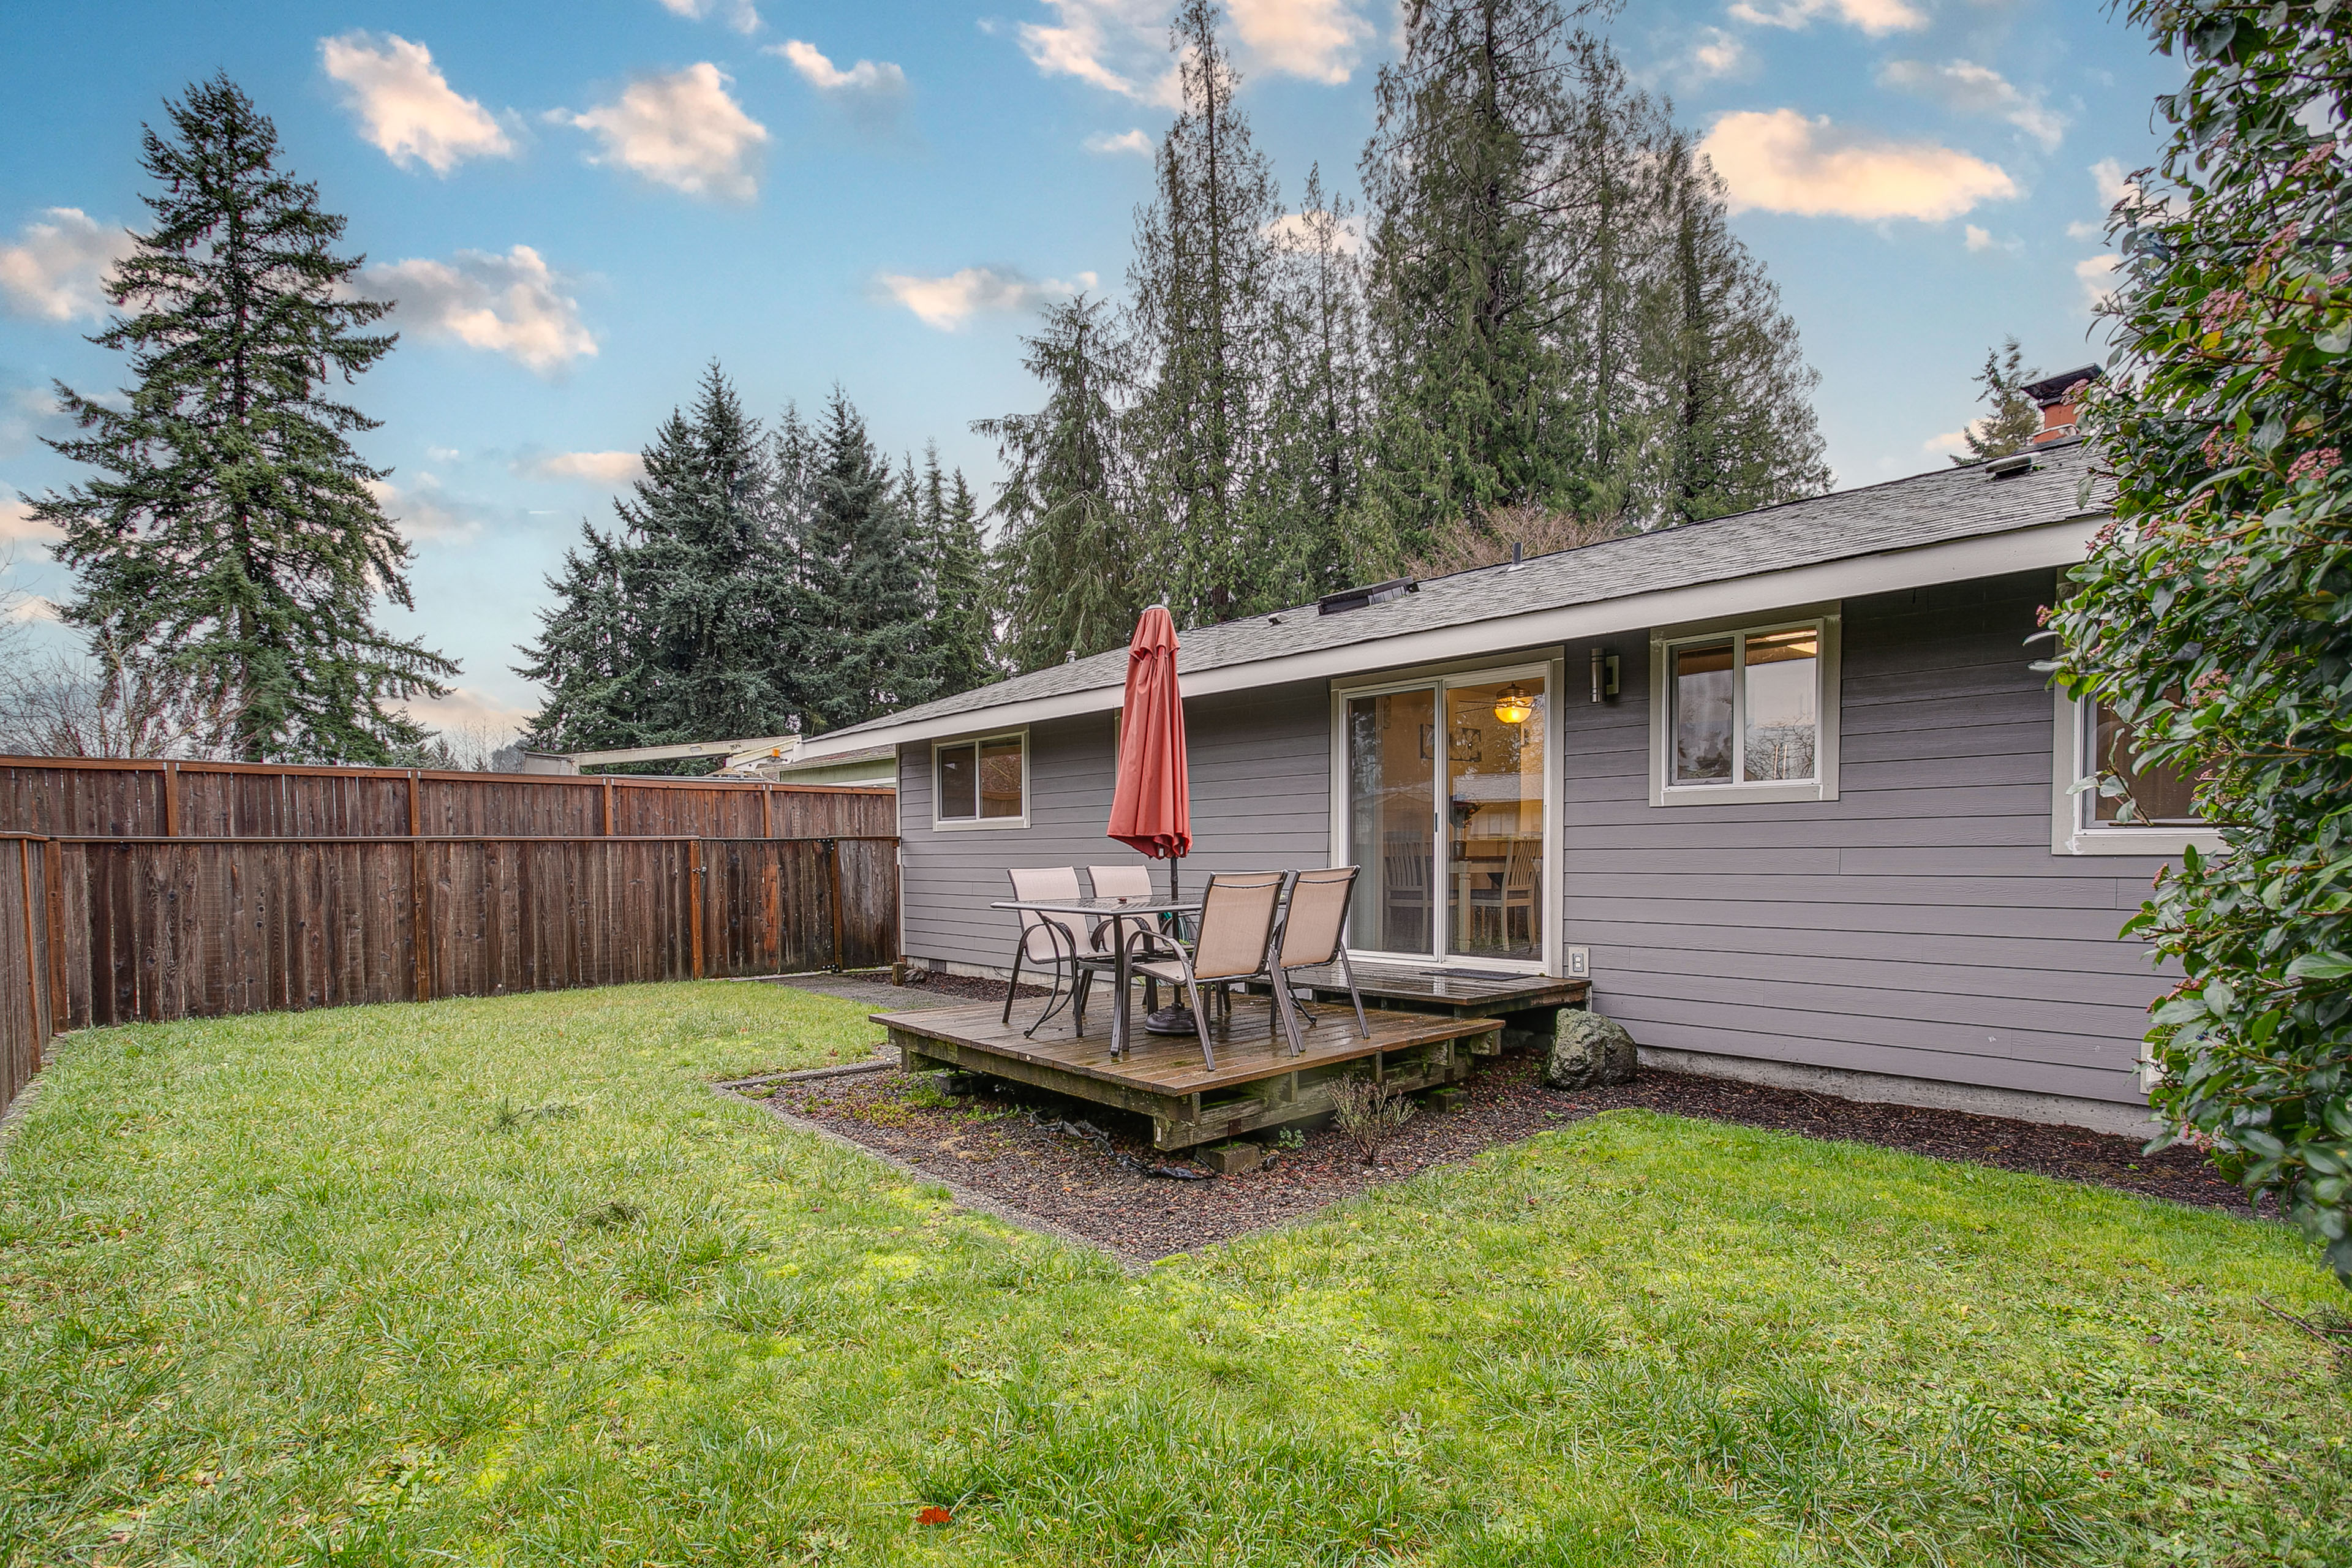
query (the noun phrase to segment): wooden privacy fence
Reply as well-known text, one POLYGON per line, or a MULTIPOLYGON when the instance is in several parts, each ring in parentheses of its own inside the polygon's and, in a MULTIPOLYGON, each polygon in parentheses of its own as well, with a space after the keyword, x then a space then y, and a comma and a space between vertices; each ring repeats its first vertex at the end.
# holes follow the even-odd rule
POLYGON ((894 791, 885 788, 792 785, 735 779, 560 775, 499 775, 436 771, 188 762, 0 757, 0 830, 69 837, 317 838, 506 836, 545 837, 682 836, 741 838, 886 836, 896 832, 894 791))
POLYGON ((44 837, 0 837, 0 1019, 5 1019, 0 1102, 11 1098, 39 1063, 44 1041, 57 1029, 128 1022, 656 981, 878 966, 896 958, 898 890, 895 837, 844 835, 790 838, 447 837, 401 838, 44 837))
POLYGON ((29 836, 0 834, 0 1110, 5 1108, 41 1066, 46 1042, 58 1026, 53 1015, 56 965, 51 913, 57 859, 55 845, 29 836))

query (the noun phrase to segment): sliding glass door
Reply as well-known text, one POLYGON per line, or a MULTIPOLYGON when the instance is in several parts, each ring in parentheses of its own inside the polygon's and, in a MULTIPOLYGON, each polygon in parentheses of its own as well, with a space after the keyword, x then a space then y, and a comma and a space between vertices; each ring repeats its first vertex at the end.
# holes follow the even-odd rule
POLYGON ((1361 952, 1433 960, 1461 959, 1517 968, 1544 966, 1549 955, 1547 810, 1552 679, 1548 667, 1536 665, 1339 694, 1340 809, 1346 859, 1360 868, 1350 923, 1350 947, 1361 952))

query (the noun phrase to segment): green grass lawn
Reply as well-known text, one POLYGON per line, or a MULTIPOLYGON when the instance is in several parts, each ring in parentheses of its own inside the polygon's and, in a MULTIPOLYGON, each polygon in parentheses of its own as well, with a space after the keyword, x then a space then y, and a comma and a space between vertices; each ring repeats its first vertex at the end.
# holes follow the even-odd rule
POLYGON ((2342 1563, 2352 1560, 2352 1389, 2319 1345, 2259 1310, 2258 1294, 2308 1315, 2343 1299, 2288 1232, 2107 1193, 1867 1149, 1633 1112, 1607 1115, 1130 1279, 1101 1258, 1002 1226, 704 1087, 709 1079, 864 1054, 876 1034, 855 1005, 762 986, 705 983, 94 1031, 68 1040, 0 1156, 0 1563, 2342 1563))

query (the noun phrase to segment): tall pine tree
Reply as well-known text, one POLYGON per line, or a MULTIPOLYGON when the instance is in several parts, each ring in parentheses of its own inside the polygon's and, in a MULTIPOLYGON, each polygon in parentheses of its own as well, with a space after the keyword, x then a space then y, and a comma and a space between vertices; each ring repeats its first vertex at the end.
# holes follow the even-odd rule
POLYGON ((1171 26, 1182 107, 1157 151, 1154 201, 1138 212, 1129 326, 1142 387, 1132 415, 1139 519, 1152 540, 1171 608, 1181 625, 1212 623, 1259 608, 1274 590, 1262 567, 1283 524, 1260 485, 1265 446, 1263 427, 1275 355, 1276 251, 1271 229, 1280 212, 1270 168, 1234 99, 1240 80, 1217 30, 1223 13, 1213 0, 1185 0, 1171 26))
POLYGON ((804 686, 803 714, 811 731, 853 724, 929 699, 938 689, 921 562, 918 559, 917 517, 906 487, 895 480, 845 392, 835 387, 815 437, 810 515, 801 550, 800 678, 804 686))
POLYGON ((955 695, 999 679, 994 608, 992 600, 987 546, 981 529, 978 505, 961 468, 943 476, 935 443, 928 447, 919 483, 921 550, 929 564, 931 640, 939 695, 955 695))
POLYGON ((767 445, 719 366, 707 370, 690 414, 674 410, 644 452, 645 476, 615 507, 621 528, 610 538, 585 529, 585 550, 568 553, 562 574, 550 582, 559 596, 519 672, 549 687, 550 697, 534 727, 543 741, 565 750, 650 745, 786 732, 794 720, 792 563, 769 509, 774 489, 767 445))
POLYGON ((1979 397, 1992 411, 1965 426, 1962 433, 1969 455, 1952 457, 1954 465, 1964 465, 2023 450, 2042 426, 2039 408, 2021 388, 2040 377, 2040 370, 2025 365, 2018 339, 2010 336, 2000 348, 1988 350, 1985 364, 1976 379, 1981 389, 1979 397))
POLYGON ((1267 512, 1278 521, 1266 569, 1275 603, 1299 604, 1346 586, 1382 563, 1363 559, 1349 528, 1360 503, 1366 449, 1368 408, 1356 231, 1346 199, 1325 190, 1318 166, 1311 167, 1298 213, 1291 219, 1279 257, 1279 312, 1266 433, 1265 475, 1258 483, 1267 512))
POLYGON ((331 378, 351 382, 390 351, 394 337, 365 331, 391 307, 348 298, 347 284, 364 258, 335 254, 346 219, 320 209, 316 188, 278 169, 276 128, 225 75, 166 104, 169 134, 144 128, 142 163, 157 190, 144 199, 155 220, 106 284, 117 314, 92 342, 127 353, 135 380, 121 409, 57 386, 82 434, 50 445, 106 476, 31 501, 33 515, 64 531, 57 557, 79 574, 64 618, 117 658, 127 673, 200 718, 205 742, 249 761, 387 763, 422 742, 425 731, 385 704, 442 694, 455 663, 379 626, 376 595, 407 607, 409 548, 371 489, 389 476, 359 458, 348 437, 378 423, 327 395, 331 378))
POLYGON ((1104 304, 1081 297, 1046 308, 1039 332, 1024 340, 1025 367, 1047 390, 1040 411, 974 422, 974 432, 995 440, 1009 471, 992 509, 1002 524, 995 554, 998 590, 1006 619, 1003 653, 1016 673, 1116 647, 1130 638, 1136 617, 1158 595, 1145 590, 1152 575, 1122 505, 1121 346, 1107 322, 1104 304))

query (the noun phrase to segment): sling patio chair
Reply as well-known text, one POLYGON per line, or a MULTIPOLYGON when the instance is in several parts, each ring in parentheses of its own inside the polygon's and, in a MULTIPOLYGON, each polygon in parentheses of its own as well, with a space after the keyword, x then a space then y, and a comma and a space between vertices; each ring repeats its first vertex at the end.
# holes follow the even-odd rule
MULTIPOLYGON (((1348 956, 1345 937, 1359 867, 1347 866, 1296 872, 1278 937, 1274 965, 1277 983, 1275 989, 1291 1000, 1291 1016, 1301 1017, 1309 1027, 1317 1023, 1312 1005, 1299 1000, 1291 991, 1293 971, 1337 963, 1346 983, 1362 1038, 1370 1039, 1370 1032, 1348 956)), ((1303 1039, 1293 1030, 1293 1054, 1303 1050, 1303 1039)))
MULTIPOLYGON (((1164 956, 1131 957, 1130 972, 1181 987, 1192 1012, 1206 1067, 1214 1068, 1215 1059, 1202 984, 1212 984, 1221 993, 1233 983, 1274 979, 1270 968, 1276 923, 1288 873, 1215 873, 1204 891, 1194 942, 1164 956)), ((1295 1043, 1297 1038, 1285 987, 1273 984, 1269 1038, 1276 1018, 1295 1043)), ((1157 932, 1140 930, 1127 939, 1131 952, 1146 942, 1166 944, 1167 939, 1157 932)))
MULTIPOLYGON (((1117 952, 1104 942, 1102 927, 1085 931, 1079 917, 1025 910, 1018 911, 1021 933, 1014 955, 1001 1021, 1008 1026, 1024 958, 1033 966, 1052 970, 1052 988, 1046 1007, 1024 1034, 1030 1039, 1066 1002, 1071 1005, 1076 1032, 1083 1036, 1086 1002, 1093 973, 1113 969, 1117 952)), ((1008 873, 1016 900, 1074 900, 1082 897, 1076 868, 1011 868, 1008 873)))

